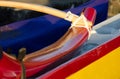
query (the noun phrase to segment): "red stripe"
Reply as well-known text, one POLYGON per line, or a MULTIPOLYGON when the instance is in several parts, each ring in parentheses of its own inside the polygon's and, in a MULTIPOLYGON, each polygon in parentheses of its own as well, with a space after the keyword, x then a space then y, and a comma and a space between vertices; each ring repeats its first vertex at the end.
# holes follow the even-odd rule
POLYGON ((64 64, 60 66, 46 74, 39 78, 42 79, 64 79, 70 75, 81 69, 89 64, 105 55, 116 48, 120 46, 120 36, 119 36, 115 38, 107 42, 106 42, 98 47, 95 48, 90 51, 89 51, 84 55, 78 57, 72 60, 71 61, 64 64))

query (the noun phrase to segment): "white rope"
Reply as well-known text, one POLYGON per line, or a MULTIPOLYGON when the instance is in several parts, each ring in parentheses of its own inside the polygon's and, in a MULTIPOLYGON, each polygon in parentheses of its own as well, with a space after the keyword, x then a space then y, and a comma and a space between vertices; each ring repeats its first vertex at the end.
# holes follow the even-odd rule
POLYGON ((82 27, 87 29, 88 33, 89 33, 88 38, 88 40, 91 34, 91 28, 89 26, 88 22, 86 18, 82 13, 81 16, 75 20, 76 21, 72 23, 71 28, 74 27, 82 27), (85 25, 83 26, 79 24, 81 19, 82 20, 83 20, 85 25))
POLYGON ((74 17, 78 17, 78 16, 74 14, 69 11, 68 11, 64 19, 71 22, 72 21, 74 17))
POLYGON ((84 15, 83 16, 82 14, 85 25, 85 27, 88 31, 89 35, 88 36, 88 40, 91 34, 91 29, 88 23, 89 23, 84 15))

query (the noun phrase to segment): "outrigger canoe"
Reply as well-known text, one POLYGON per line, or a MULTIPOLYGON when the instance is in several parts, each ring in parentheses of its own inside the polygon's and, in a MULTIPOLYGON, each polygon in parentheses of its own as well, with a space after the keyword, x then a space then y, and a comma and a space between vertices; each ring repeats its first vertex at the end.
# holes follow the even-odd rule
MULTIPOLYGON (((23 47, 25 47, 27 50, 27 54, 30 53, 31 53, 40 49, 53 43, 59 39, 67 30, 70 26, 70 22, 64 20, 60 18, 59 18, 49 15, 46 14, 46 15, 31 19, 18 22, 16 22, 11 24, 5 25, 0 27, 1 31, 0 29, 0 46, 2 46, 5 52, 6 50, 6 53, 8 48, 11 49, 12 53, 13 54, 17 54, 18 50, 23 47), (10 30, 12 31, 9 31, 10 30)), ((67 13, 67 11, 71 11, 71 12, 76 14, 79 15, 83 9, 83 8, 88 7, 92 7, 96 9, 97 13, 96 21, 95 24, 96 24, 106 19, 107 18, 108 4, 108 0, 91 0, 81 5, 74 8, 65 10, 67 13)))
POLYGON ((15 79, 21 76, 25 78, 25 74, 26 72, 26 77, 32 76, 33 75, 38 72, 39 72, 43 69, 48 66, 52 63, 54 62, 65 55, 71 52, 83 44, 88 38, 89 35, 90 37, 90 32, 93 25, 95 21, 96 15, 96 10, 93 8, 85 8, 81 14, 79 18, 79 16, 74 14, 70 12, 67 13, 62 11, 44 6, 40 5, 36 5, 23 3, 18 2, 0 1, 0 5, 3 6, 17 7, 18 8, 30 9, 43 12, 48 13, 55 16, 59 17, 72 22, 71 26, 68 30, 59 40, 52 44, 42 49, 32 53, 23 56, 24 53, 25 55, 25 48, 24 50, 20 50, 20 53, 23 53, 18 56, 18 59, 2 51, 1 50, 0 68, 0 78, 15 79), (43 9, 38 9, 38 8, 42 8, 43 9), (22 70, 21 68, 22 65, 22 70), (32 5, 32 9, 31 7, 32 5), (24 71, 24 75, 23 73, 24 71), (45 9, 47 10, 44 10, 45 9), (10 75, 7 75, 8 74, 10 75))
POLYGON ((78 56, 63 64, 52 70, 45 74, 41 76, 36 78, 37 79, 119 79, 120 77, 120 57, 120 14, 119 14, 115 16, 93 27, 93 28, 91 36, 87 42, 81 47, 79 49, 76 53, 80 53, 79 54, 78 56))

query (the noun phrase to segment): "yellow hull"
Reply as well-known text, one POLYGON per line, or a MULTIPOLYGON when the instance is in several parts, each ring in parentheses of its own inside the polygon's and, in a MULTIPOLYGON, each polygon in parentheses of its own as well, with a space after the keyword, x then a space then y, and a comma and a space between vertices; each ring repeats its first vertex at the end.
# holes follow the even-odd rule
POLYGON ((120 66, 119 68, 120 64, 120 47, 117 48, 101 58, 92 63, 80 70, 66 78, 67 79, 120 79, 120 66))

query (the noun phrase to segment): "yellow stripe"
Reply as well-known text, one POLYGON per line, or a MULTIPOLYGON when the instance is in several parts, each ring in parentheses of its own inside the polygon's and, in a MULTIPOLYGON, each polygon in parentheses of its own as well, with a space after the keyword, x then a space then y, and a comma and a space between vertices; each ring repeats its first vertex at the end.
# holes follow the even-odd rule
POLYGON ((111 52, 101 58, 94 62, 82 69, 66 78, 67 79, 120 79, 120 47, 117 48, 111 52))

